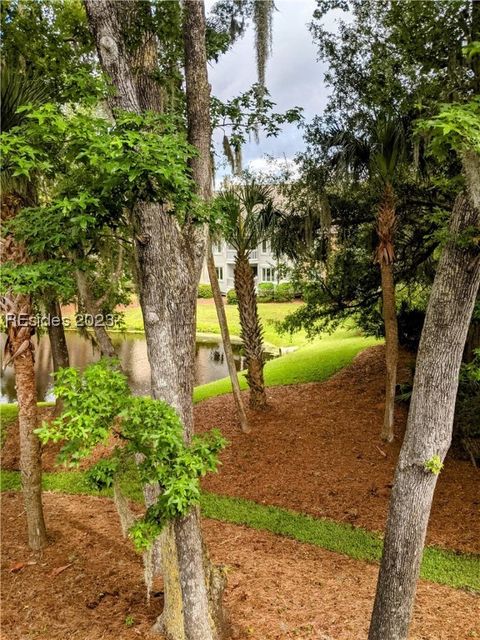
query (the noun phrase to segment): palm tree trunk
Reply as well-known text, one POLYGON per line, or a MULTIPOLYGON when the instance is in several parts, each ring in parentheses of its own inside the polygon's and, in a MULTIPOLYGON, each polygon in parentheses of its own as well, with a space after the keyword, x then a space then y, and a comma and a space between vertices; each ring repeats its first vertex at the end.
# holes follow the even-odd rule
MULTIPOLYGON (((41 550, 47 543, 46 529, 43 512, 41 479, 42 475, 40 442, 34 431, 37 427, 37 400, 34 361, 34 347, 31 339, 34 331, 29 322, 32 312, 32 302, 29 295, 3 296, 2 305, 7 316, 7 337, 5 366, 13 361, 18 404, 18 416, 20 447, 20 465, 22 486, 25 504, 29 545, 33 551, 41 550)), ((2 241, 2 261, 23 264, 28 260, 23 246, 17 243, 12 235, 8 235, 2 241)), ((15 216, 22 202, 20 197, 3 195, 1 206, 1 219, 2 223, 15 216)))
POLYGON ((384 421, 381 437, 385 442, 392 442, 394 437, 394 418, 396 387, 396 381, 398 358, 398 331, 396 310, 395 289, 393 271, 393 264, 382 264, 380 265, 381 275, 385 338, 386 376, 385 404, 384 421))
POLYGON ((238 252, 235 260, 234 277, 235 289, 237 294, 241 329, 241 333, 247 366, 247 381, 250 388, 250 396, 249 400, 251 408, 256 410, 265 408, 267 404, 263 373, 264 361, 262 328, 258 314, 257 302, 255 290, 254 275, 248 260, 248 255, 238 252))
MULTIPOLYGON (((368 640, 406 640, 410 623, 431 505, 440 467, 450 446, 460 365, 468 328, 480 282, 480 257, 473 243, 466 249, 457 239, 469 229, 477 227, 480 223, 480 202, 475 206, 464 194, 460 194, 455 203, 450 230, 450 239, 441 256, 431 293, 419 348, 414 384, 406 433, 397 465, 387 524, 382 558, 368 640)), ((480 174, 477 170, 476 180, 480 174)))
MULTIPOLYGON (((42 499, 42 488, 41 447, 40 442, 34 431, 37 427, 37 400, 33 348, 30 338, 30 329, 27 335, 12 324, 8 326, 9 348, 12 356, 26 346, 25 350, 13 360, 19 412, 18 416, 20 443, 20 463, 21 477, 27 522, 28 540, 30 548, 35 551, 42 549, 47 543, 46 529, 43 512, 42 499)), ((27 296, 18 296, 17 304, 24 314, 31 315, 31 299, 27 296)))
POLYGON ((383 197, 378 213, 377 230, 379 242, 376 252, 376 261, 380 264, 385 338, 386 375, 384 420, 380 438, 387 442, 392 442, 394 438, 394 418, 396 381, 398 357, 398 330, 396 308, 395 288, 393 268, 394 257, 394 234, 396 222, 394 195, 391 185, 387 184, 385 188, 383 197))
MULTIPOLYGON (((60 369, 69 367, 69 356, 64 327, 62 320, 61 306, 56 298, 50 298, 47 304, 47 315, 49 316, 48 331, 50 343, 53 368, 53 371, 56 372, 60 369)), ((60 398, 56 399, 54 414, 57 416, 62 412, 63 404, 60 398)))
POLYGON ((211 243, 208 239, 207 246, 207 266, 219 323, 221 331, 223 345, 232 386, 232 390, 237 410, 237 414, 242 432, 246 433, 250 432, 248 421, 244 406, 233 353, 225 310, 217 276, 211 243))

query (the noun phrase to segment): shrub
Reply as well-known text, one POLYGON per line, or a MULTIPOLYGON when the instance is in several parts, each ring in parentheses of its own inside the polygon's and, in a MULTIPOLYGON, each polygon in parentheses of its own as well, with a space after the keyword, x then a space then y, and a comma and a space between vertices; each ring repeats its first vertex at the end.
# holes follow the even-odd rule
POLYGON ((292 284, 287 282, 288 283, 282 283, 277 285, 275 289, 275 300, 278 302, 289 302, 293 300, 294 296, 294 289, 292 284))
POLYGON ((274 284, 270 282, 265 282, 258 285, 258 300, 261 302, 270 302, 274 300, 275 295, 274 288, 274 284))
POLYGON ((227 292, 226 296, 227 304, 232 305, 237 304, 238 301, 235 289, 231 289, 227 292))
POLYGON ((213 294, 211 285, 209 284, 200 284, 198 287, 198 292, 197 297, 203 299, 208 299, 213 298, 213 294))

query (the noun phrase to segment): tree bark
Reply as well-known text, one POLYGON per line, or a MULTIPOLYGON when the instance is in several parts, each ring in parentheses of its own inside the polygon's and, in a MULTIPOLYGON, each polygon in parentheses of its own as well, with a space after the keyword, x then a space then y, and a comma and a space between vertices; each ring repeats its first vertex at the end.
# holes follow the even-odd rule
MULTIPOLYGON (((185 441, 190 441, 193 431, 193 396, 197 291, 205 247, 205 229, 188 221, 180 226, 174 215, 159 203, 138 202, 132 213, 135 236, 135 253, 140 301, 144 322, 148 356, 151 368, 152 396, 166 401, 176 409, 183 423, 185 441)), ((103 69, 110 78, 117 92, 110 101, 110 107, 140 113, 147 109, 162 111, 161 91, 150 73, 157 68, 156 39, 148 30, 150 3, 133 0, 124 3, 111 0, 84 0, 103 69), (142 46, 128 50, 124 38, 126 26, 144 33, 142 46)), ((209 608, 206 575, 198 510, 192 510, 188 515, 175 521, 164 533, 162 549, 162 566, 164 581, 165 609, 155 628, 174 640, 213 640, 219 636, 209 608)), ((188 133, 189 141, 197 147, 199 154, 192 162, 192 170, 200 196, 208 199, 210 186, 210 145, 209 90, 206 65, 204 3, 190 0, 184 3, 188 133)))
POLYGON ((77 285, 81 304, 87 314, 93 318, 93 330, 97 344, 103 357, 112 358, 116 357, 116 352, 111 339, 105 327, 102 323, 97 321, 98 317, 101 316, 101 310, 90 294, 86 276, 82 271, 77 271, 76 274, 77 285))
POLYGON ((221 331, 223 345, 232 386, 232 391, 236 405, 238 418, 242 432, 249 433, 250 429, 242 398, 240 386, 236 369, 234 357, 225 310, 216 272, 215 264, 211 244, 212 243, 208 242, 207 251, 207 264, 211 286, 216 307, 217 315, 221 331))
POLYGON ((376 261, 380 264, 382 293, 382 301, 385 337, 385 350, 386 372, 384 420, 380 437, 386 442, 392 442, 394 438, 394 420, 396 381, 399 348, 398 341, 398 331, 393 263, 395 258, 394 245, 394 235, 396 223, 395 202, 393 189, 390 184, 386 184, 381 204, 378 211, 377 228, 379 242, 376 252, 376 261))
MULTIPOLYGON (((40 443, 34 431, 37 427, 37 400, 34 362, 33 329, 27 321, 23 327, 23 321, 29 320, 32 313, 32 302, 30 296, 22 295, 3 296, 2 306, 7 316, 7 340, 4 366, 13 361, 18 404, 18 416, 20 447, 20 461, 21 477, 27 522, 28 542, 32 550, 37 551, 47 545, 47 537, 43 511, 41 480, 42 476, 40 443)), ((2 242, 2 261, 9 261, 19 264, 25 263, 27 259, 24 248, 10 234, 2 242)), ((1 219, 2 223, 15 216, 21 204, 21 199, 14 196, 2 196, 1 219)))
MULTIPOLYGON (((47 313, 49 317, 48 331, 51 349, 52 362, 53 366, 53 371, 56 372, 60 369, 69 367, 69 355, 62 318, 61 306, 56 298, 50 298, 47 303, 47 313)), ((63 404, 60 398, 56 398, 54 415, 58 416, 62 412, 63 404)))
POLYGON ((459 241, 461 234, 480 225, 480 164, 477 155, 465 159, 464 164, 470 195, 460 194, 456 199, 450 227, 450 237, 439 262, 429 302, 418 353, 415 377, 406 433, 397 465, 387 524, 382 558, 368 640, 403 640, 407 638, 433 495, 438 476, 424 466, 436 456, 443 462, 451 442, 455 403, 460 365, 467 332, 480 282, 480 254, 472 242, 467 249, 459 241))
POLYGON ((398 343, 398 332, 396 308, 395 289, 393 270, 393 263, 386 264, 382 263, 380 267, 381 273, 384 326, 385 332, 385 352, 386 370, 385 403, 384 421, 381 434, 381 438, 386 442, 392 442, 394 438, 394 421, 396 386, 396 380, 399 348, 398 343))
POLYGON ((258 314, 254 277, 253 272, 248 260, 248 256, 237 252, 234 270, 234 282, 237 295, 241 329, 241 333, 247 366, 247 380, 250 390, 249 402, 252 409, 258 410, 266 408, 267 404, 263 373, 264 361, 262 328, 258 314))

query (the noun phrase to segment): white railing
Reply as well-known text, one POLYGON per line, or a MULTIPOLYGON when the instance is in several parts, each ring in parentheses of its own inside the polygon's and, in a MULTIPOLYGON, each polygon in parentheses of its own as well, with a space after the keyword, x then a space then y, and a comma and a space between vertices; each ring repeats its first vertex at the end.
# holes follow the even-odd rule
POLYGON ((252 260, 257 260, 258 258, 258 254, 257 250, 252 250, 249 255, 249 259, 252 260))
POLYGON ((227 260, 235 260, 236 256, 236 250, 228 249, 227 250, 227 260))

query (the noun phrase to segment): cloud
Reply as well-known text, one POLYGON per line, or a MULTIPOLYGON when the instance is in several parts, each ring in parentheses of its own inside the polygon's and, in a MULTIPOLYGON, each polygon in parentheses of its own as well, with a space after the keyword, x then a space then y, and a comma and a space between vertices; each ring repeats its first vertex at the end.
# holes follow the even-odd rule
MULTIPOLYGON (((296 106, 303 107, 305 120, 310 121, 314 115, 321 113, 325 107, 329 92, 324 82, 325 64, 317 61, 317 50, 308 29, 316 4, 315 0, 276 0, 276 9, 273 19, 273 31, 272 54, 267 66, 266 81, 272 99, 276 104, 275 110, 280 112, 296 106)), ((249 89, 256 80, 256 65, 253 28, 250 27, 244 37, 236 43, 218 62, 210 64, 209 75, 213 93, 222 100, 229 99, 249 89)), ((291 158, 304 148, 301 128, 297 123, 285 126, 277 138, 266 138, 262 136, 258 145, 253 141, 245 145, 243 152, 245 164, 259 161, 266 154, 278 158, 291 158)), ((334 28, 335 15, 328 19, 328 26, 334 28)), ((214 0, 207 0, 207 11, 214 4, 214 0)), ((225 173, 226 169, 219 168, 219 174, 225 173)), ((216 142, 220 142, 217 135, 216 142)))

